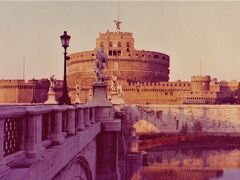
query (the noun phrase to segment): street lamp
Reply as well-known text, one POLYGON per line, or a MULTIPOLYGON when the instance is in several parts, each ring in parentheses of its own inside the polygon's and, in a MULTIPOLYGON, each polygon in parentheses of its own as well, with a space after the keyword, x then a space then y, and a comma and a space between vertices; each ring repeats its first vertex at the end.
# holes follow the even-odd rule
POLYGON ((61 41, 62 45, 63 48, 64 46, 64 78, 62 92, 62 96, 59 100, 59 104, 71 104, 70 100, 70 96, 69 98, 68 94, 67 82, 66 77, 66 62, 69 58, 66 51, 67 47, 69 47, 69 41, 71 37, 72 36, 67 35, 67 33, 68 32, 64 31, 64 34, 60 36, 61 41))

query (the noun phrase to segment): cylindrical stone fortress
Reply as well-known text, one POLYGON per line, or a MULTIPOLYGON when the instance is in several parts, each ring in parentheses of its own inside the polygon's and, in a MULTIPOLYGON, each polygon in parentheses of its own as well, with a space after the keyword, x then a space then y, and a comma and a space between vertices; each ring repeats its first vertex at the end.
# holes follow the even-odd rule
MULTIPOLYGON (((120 79, 130 82, 150 82, 169 81, 169 56, 165 54, 157 52, 141 50, 136 50, 134 47, 134 40, 131 33, 127 32, 111 32, 107 31, 106 33, 100 33, 99 37, 96 40, 96 47, 102 47, 104 51, 108 56, 108 69, 105 69, 105 72, 107 79, 113 74, 117 76, 119 80, 120 79)), ((80 84, 82 88, 86 87, 86 88, 90 87, 95 80, 95 76, 93 70, 95 57, 95 51, 94 50, 88 51, 74 53, 70 55, 70 59, 67 64, 68 71, 67 75, 68 77, 68 86, 73 88, 76 84, 80 84)))

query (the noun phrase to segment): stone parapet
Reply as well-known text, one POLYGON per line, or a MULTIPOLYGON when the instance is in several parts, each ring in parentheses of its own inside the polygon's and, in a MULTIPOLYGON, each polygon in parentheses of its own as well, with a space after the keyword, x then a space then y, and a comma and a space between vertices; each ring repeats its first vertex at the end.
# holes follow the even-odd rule
MULTIPOLYGON (((33 180, 52 179, 63 178, 58 176, 59 173, 79 152, 84 151, 84 148, 88 146, 88 144, 95 141, 95 137, 99 134, 101 130, 100 126, 100 122, 94 124, 90 127, 84 131, 79 131, 76 135, 68 137, 61 145, 55 146, 48 148, 42 153, 40 157, 31 161, 27 160, 18 160, 11 164, 13 167, 15 163, 18 167, 25 166, 25 168, 19 168, 16 172, 16 169, 10 170, 8 174, 1 178, 3 180, 16 179, 16 175, 18 175, 18 180, 33 180)), ((94 152, 96 150, 90 149, 86 149, 87 152, 92 151, 94 152)), ((96 155, 91 155, 95 158, 96 155)), ((95 173, 94 171, 91 173, 95 173)))
POLYGON ((121 131, 121 120, 119 119, 114 119, 116 120, 108 121, 104 121, 101 123, 101 127, 103 131, 121 131))
MULTIPOLYGON (((35 160, 41 157, 45 157, 44 153, 51 152, 51 149, 56 149, 56 144, 60 147, 65 146, 68 144, 70 137, 74 137, 74 142, 78 144, 77 147, 79 151, 86 146, 86 144, 92 141, 101 130, 101 123, 96 121, 95 110, 95 105, 84 105, 80 104, 75 106, 69 105, 48 105, 40 104, 38 105, 8 105, 0 106, 0 131, 2 135, 0 135, 0 178, 4 176, 11 179, 14 176, 5 176, 8 171, 14 174, 13 170, 6 165, 12 162, 16 162, 21 164, 20 159, 25 158, 21 166, 26 166, 26 172, 31 172, 24 175, 22 179, 32 179, 31 174, 36 171, 35 166, 31 164, 40 164, 35 160)), ((40 176, 45 176, 44 171, 39 171, 43 174, 40 176)), ((60 167, 57 162, 54 165, 60 167)), ((65 164, 61 164, 61 168, 65 164)), ((73 152, 72 156, 75 156, 73 152)), ((74 143, 72 143, 73 147, 74 143)))

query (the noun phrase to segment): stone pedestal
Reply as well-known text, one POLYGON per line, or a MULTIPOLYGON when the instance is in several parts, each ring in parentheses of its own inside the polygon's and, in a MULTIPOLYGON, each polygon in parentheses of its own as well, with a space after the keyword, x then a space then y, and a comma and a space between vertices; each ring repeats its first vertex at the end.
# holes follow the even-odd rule
POLYGON ((94 114, 95 116, 95 121, 102 121, 100 122, 107 121, 112 121, 114 116, 113 110, 113 106, 111 102, 107 99, 107 84, 105 83, 94 83, 93 86, 93 99, 87 103, 90 106, 94 106, 95 108, 94 114))
POLYGON ((105 83, 94 83, 92 87, 93 96, 91 101, 89 101, 90 104, 101 105, 107 105, 112 106, 112 105, 107 98, 107 84, 105 83))
POLYGON ((76 97, 75 102, 74 100, 74 104, 80 104, 81 102, 79 97, 76 97))
POLYGON ((121 129, 121 121, 114 119, 113 105, 107 98, 107 83, 94 83, 93 86, 93 99, 87 105, 95 107, 94 112, 95 121, 101 121, 101 133, 97 137, 97 166, 96 164, 97 178, 99 180, 107 180, 105 179, 117 180, 119 179, 118 162, 118 133, 121 129))
POLYGON ((117 91, 112 91, 111 94, 111 103, 115 105, 121 105, 125 104, 125 103, 124 99, 120 96, 118 95, 117 91))
POLYGON ((52 91, 48 92, 48 100, 44 103, 47 104, 57 104, 56 98, 54 97, 56 97, 56 93, 54 92, 50 92, 52 91))

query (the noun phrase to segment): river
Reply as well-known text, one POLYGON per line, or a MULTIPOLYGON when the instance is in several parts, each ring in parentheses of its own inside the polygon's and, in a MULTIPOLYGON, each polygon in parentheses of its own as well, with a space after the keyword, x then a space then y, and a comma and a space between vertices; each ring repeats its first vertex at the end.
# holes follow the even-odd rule
POLYGON ((240 148, 207 148, 192 148, 194 147, 185 148, 187 147, 179 149, 175 148, 149 150, 145 160, 145 165, 143 169, 143 176, 144 180, 208 180, 212 179, 223 180, 240 180, 240 148))

